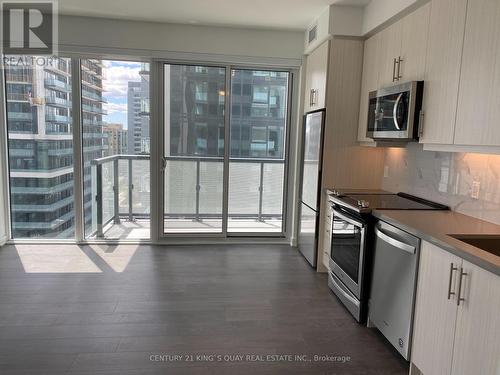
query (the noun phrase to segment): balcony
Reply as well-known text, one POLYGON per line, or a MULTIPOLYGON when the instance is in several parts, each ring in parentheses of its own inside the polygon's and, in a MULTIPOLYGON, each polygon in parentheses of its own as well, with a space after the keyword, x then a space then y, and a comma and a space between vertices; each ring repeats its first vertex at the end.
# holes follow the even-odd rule
POLYGON ((82 98, 83 98, 104 103, 107 101, 103 98, 102 94, 97 94, 93 92, 87 91, 89 90, 82 89, 82 93, 81 94, 82 98))
POLYGON ((86 112, 94 113, 102 115, 106 115, 107 113, 107 111, 102 108, 95 105, 92 105, 82 104, 82 110, 86 112))
POLYGON ((46 96, 45 101, 48 105, 59 107, 68 108, 72 106, 72 104, 70 100, 53 96, 46 96))
POLYGON ((71 91, 71 85, 66 82, 54 79, 45 79, 44 82, 46 87, 62 91, 67 92, 71 91))
MULTIPOLYGON (((94 182, 92 216, 92 229, 86 233, 95 238, 131 239, 148 238, 150 225, 149 155, 115 155, 92 160, 92 178, 94 182)), ((166 233, 220 233, 222 229, 222 184, 223 158, 195 157, 166 157, 166 175, 164 226, 166 233)), ((284 161, 269 159, 245 159, 231 159, 229 168, 230 176, 228 219, 228 232, 253 232, 280 233, 282 229, 282 202, 284 161)))
POLYGON ((52 122, 67 123, 71 123, 72 121, 71 117, 67 115, 62 115, 51 113, 46 113, 46 121, 52 122))
POLYGON ((20 121, 18 120, 27 121, 32 121, 33 117, 31 112, 18 112, 8 111, 8 119, 11 120, 15 120, 20 121))

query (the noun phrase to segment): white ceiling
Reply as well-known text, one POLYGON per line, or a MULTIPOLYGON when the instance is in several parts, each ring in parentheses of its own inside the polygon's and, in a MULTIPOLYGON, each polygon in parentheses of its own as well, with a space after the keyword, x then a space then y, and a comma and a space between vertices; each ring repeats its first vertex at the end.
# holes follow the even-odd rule
POLYGON ((59 14, 133 20, 211 25, 258 28, 293 29, 304 29, 331 4, 359 6, 364 6, 372 0, 140 0, 59 0, 59 14))

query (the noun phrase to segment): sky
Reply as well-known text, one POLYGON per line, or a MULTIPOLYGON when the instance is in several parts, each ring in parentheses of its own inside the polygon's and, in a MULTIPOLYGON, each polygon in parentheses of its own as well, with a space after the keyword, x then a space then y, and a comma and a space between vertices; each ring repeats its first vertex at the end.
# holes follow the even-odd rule
POLYGON ((119 123, 123 124, 124 128, 127 128, 127 90, 129 81, 140 81, 139 72, 142 64, 135 62, 115 61, 103 60, 103 96, 107 102, 104 106, 109 115, 103 116, 103 121, 110 123, 119 123))

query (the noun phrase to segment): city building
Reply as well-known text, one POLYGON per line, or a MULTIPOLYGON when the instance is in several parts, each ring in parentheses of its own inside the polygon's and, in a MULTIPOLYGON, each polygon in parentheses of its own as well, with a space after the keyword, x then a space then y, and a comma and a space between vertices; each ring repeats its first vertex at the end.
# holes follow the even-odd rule
MULTIPOLYGON (((166 121, 167 155, 174 156, 224 156, 224 124, 223 120, 225 101, 225 69, 210 69, 200 66, 168 65, 165 72, 169 77, 167 90, 178 91, 180 95, 171 96, 165 111, 171 115, 166 121), (211 88, 217 86, 217 91, 211 88)), ((230 121, 231 151, 230 156, 234 158, 284 158, 286 102, 289 76, 284 72, 247 70, 238 69, 231 71, 231 112, 230 121)))
MULTIPOLYGON (((64 238, 74 238, 73 135, 71 102, 71 68, 69 59, 60 58, 42 66, 26 58, 21 64, 7 65, 5 73, 7 104, 10 175, 12 232, 13 238, 51 237, 64 238)), ((103 150, 102 139, 102 117, 104 113, 102 93, 102 66, 99 60, 82 60, 82 106, 84 186, 89 187, 91 183, 90 160, 102 157, 103 150)), ((84 207, 86 212, 91 211, 92 197, 87 193, 84 197, 84 207)))
POLYGON ((127 119, 128 141, 128 153, 132 155, 137 154, 149 154, 150 150, 149 123, 149 64, 143 63, 139 72, 140 77, 140 81, 132 81, 128 82, 127 102, 127 119))
POLYGON ((104 149, 103 156, 108 156, 120 154, 126 154, 128 151, 127 145, 128 141, 127 129, 123 129, 123 124, 107 124, 103 124, 104 144, 104 149))

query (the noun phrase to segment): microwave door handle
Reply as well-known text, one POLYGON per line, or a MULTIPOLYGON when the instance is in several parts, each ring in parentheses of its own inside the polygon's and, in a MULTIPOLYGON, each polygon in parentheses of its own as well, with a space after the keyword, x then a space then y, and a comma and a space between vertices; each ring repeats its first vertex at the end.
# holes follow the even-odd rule
POLYGON ((399 105, 400 105, 403 94, 404 93, 400 93, 394 105, 393 112, 393 119, 395 126, 397 130, 401 130, 401 128, 397 118, 397 113, 399 105))

